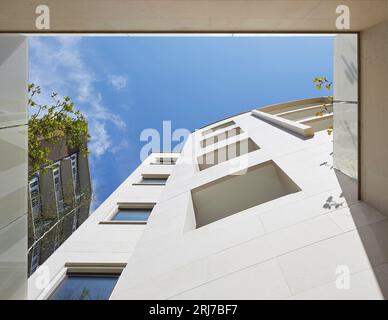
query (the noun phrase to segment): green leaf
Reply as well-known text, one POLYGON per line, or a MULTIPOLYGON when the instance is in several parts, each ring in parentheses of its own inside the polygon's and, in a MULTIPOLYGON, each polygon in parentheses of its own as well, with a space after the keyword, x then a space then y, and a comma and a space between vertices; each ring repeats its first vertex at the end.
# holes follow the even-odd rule
POLYGON ((64 139, 68 147, 79 149, 82 154, 87 154, 87 144, 90 137, 88 133, 88 125, 86 119, 78 110, 74 110, 74 103, 72 103, 70 97, 65 96, 63 99, 57 98, 58 93, 52 93, 53 105, 40 105, 33 100, 34 95, 40 94, 40 87, 29 83, 28 88, 29 97, 28 102, 29 107, 34 107, 40 110, 35 113, 31 114, 28 122, 29 164, 29 177, 39 170, 44 170, 45 167, 52 165, 52 161, 49 158, 50 150, 42 145, 43 141, 51 144, 55 144, 64 139))

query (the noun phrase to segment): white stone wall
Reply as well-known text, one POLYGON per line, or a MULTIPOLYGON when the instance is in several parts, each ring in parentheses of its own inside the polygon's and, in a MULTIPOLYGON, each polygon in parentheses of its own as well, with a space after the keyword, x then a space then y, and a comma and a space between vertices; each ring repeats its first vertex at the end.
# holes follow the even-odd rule
POLYGON ((356 180, 358 176, 358 80, 358 64, 357 57, 358 53, 357 34, 340 34, 335 36, 334 43, 334 74, 333 83, 334 91, 333 95, 334 101, 334 125, 333 138, 334 164, 335 168, 356 180))
POLYGON ((360 113, 361 121, 361 164, 361 195, 362 199, 383 213, 388 216, 388 142, 387 122, 388 112, 388 19, 386 21, 361 32, 360 37, 361 46, 360 50, 361 68, 361 109, 360 113))
MULTIPOLYGON (((110 299, 362 299, 382 299, 388 296, 388 218, 357 199, 357 186, 353 179, 333 169, 333 138, 324 131, 318 132, 311 139, 303 138, 255 117, 248 112, 220 122, 233 121, 244 130, 244 135, 220 142, 221 146, 248 136, 259 146, 258 150, 231 160, 200 171, 196 160, 201 153, 200 140, 204 137, 201 131, 194 132, 187 141, 176 165, 170 166, 149 165, 151 155, 44 264, 50 269, 51 286, 55 286, 55 276, 62 271, 66 262, 127 262, 110 299), (245 210, 198 228, 190 190, 267 161, 274 161, 301 190, 245 210), (157 201, 146 226, 120 225, 102 225, 98 222, 107 217, 117 202, 138 202, 157 201), (144 173, 172 173, 165 187, 131 186, 144 173)), ((29 280, 30 298, 42 298, 41 290, 34 289, 39 270, 29 280)), ((214 200, 214 205, 224 200, 221 195, 214 200)), ((207 153, 217 146, 206 146, 207 153)), ((245 190, 236 190, 236 197, 245 190)))
POLYGON ((148 157, 99 207, 49 258, 28 280, 28 295, 29 299, 38 299, 45 298, 45 292, 50 290, 57 285, 56 280, 57 275, 63 272, 66 263, 127 263, 146 225, 122 224, 100 224, 100 222, 106 220, 120 202, 148 202, 152 203, 157 202, 164 186, 140 186, 131 184, 139 182, 142 174, 164 173, 169 174, 172 170, 172 165, 149 165, 159 155, 168 156, 172 154, 163 154, 153 154, 148 157), (49 282, 47 286, 41 287, 42 281, 47 275, 49 278, 49 282))
MULTIPOLYGON (((316 133, 312 139, 303 139, 254 117, 247 113, 232 118, 261 149, 244 156, 242 163, 246 167, 272 160, 303 190, 243 211, 197 229, 190 190, 231 173, 227 164, 220 164, 199 172, 198 165, 178 162, 136 247, 112 294, 111 299, 328 299, 336 298, 351 299, 363 298, 376 299, 387 297, 388 283, 388 219, 357 199, 357 186, 353 180, 333 169, 332 138, 324 131, 316 133), (349 271, 350 288, 341 288, 341 277, 344 271, 349 271)), ((192 154, 193 142, 189 140, 183 150, 181 160, 192 154)), ((215 202, 224 201, 220 196, 215 202)), ((244 190, 236 190, 236 196, 244 190)), ((195 131, 195 137, 202 134, 195 131)))

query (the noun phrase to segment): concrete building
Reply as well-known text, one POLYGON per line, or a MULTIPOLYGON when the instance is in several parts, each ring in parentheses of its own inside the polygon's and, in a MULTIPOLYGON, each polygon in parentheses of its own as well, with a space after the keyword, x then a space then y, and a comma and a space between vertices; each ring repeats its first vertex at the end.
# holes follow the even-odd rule
POLYGON ((45 146, 50 150, 49 155, 49 159, 53 161, 53 165, 44 171, 37 172, 29 181, 28 192, 28 275, 30 275, 88 218, 89 214, 91 198, 91 186, 88 157, 81 154, 78 149, 69 149, 64 142, 60 142, 54 145, 45 146))
MULTIPOLYGON (((353 87, 350 92, 334 90, 334 126, 334 165, 343 172, 358 179, 358 197, 353 198, 356 187, 351 180, 324 174, 327 178, 321 177, 298 157, 299 167, 305 166, 305 177, 311 174, 311 184, 307 184, 290 172, 287 164, 276 163, 276 153, 273 160, 301 190, 272 200, 277 202, 306 193, 305 189, 317 190, 335 186, 343 204, 333 195, 328 195, 324 202, 325 209, 338 209, 318 216, 319 211, 309 211, 313 216, 303 221, 312 198, 305 198, 298 211, 289 209, 274 222, 268 222, 272 215, 259 212, 263 235, 257 238, 247 215, 234 214, 194 230, 194 217, 182 226, 182 217, 163 215, 157 215, 162 212, 177 213, 190 195, 187 185, 179 191, 179 160, 144 230, 123 235, 118 230, 129 226, 102 224, 113 228, 107 243, 97 240, 97 250, 90 251, 91 243, 88 238, 93 232, 81 234, 85 224, 64 243, 75 241, 81 248, 62 250, 61 258, 49 258, 46 263, 50 268, 40 274, 53 289, 65 272, 102 271, 117 275, 125 268, 110 298, 155 297, 173 298, 225 296, 234 294, 246 297, 325 298, 386 298, 387 235, 388 197, 388 149, 386 129, 388 90, 388 0, 343 0, 219 1, 127 1, 115 2, 83 0, 85 1, 49 1, 50 12, 60 12, 60 18, 51 19, 50 32, 116 32, 120 33, 187 32, 259 33, 264 32, 357 32, 359 48, 348 46, 348 50, 359 57, 356 65, 338 55, 345 88, 353 87), (339 30, 336 25, 337 7, 346 4, 350 15, 350 28, 339 30), (350 290, 339 290, 334 284, 335 277, 348 271, 350 275, 350 290), (238 216, 246 218, 239 220, 244 234, 230 222, 238 216), (174 195, 169 185, 176 181, 174 207, 170 207, 174 195), (356 105, 351 98, 355 93, 358 98, 356 105), (112 242, 118 246, 112 252, 112 242), (336 117, 343 111, 343 117, 336 117), (258 281, 262 290, 258 291, 258 281)), ((0 64, 0 116, 1 152, 1 180, 0 199, 3 210, 0 219, 0 298, 26 298, 27 205, 26 189, 26 84, 27 46, 25 37, 3 35, 1 39, 0 64)), ((0 32, 43 32, 34 27, 36 1, 5 0, 0 3, 0 32)), ((260 151, 268 152, 279 143, 279 128, 263 120, 255 119, 274 134, 274 143, 268 147, 257 134, 251 139, 260 149, 251 152, 246 158, 256 159, 260 151)), ((217 180, 222 163, 194 174, 195 166, 182 179, 191 175, 190 188, 207 182, 204 172, 211 170, 211 179, 217 180)), ((29 298, 44 297, 44 287, 36 275, 30 281, 29 298)), ((312 139, 296 141, 290 133, 287 138, 309 147, 324 134, 316 133, 312 139)), ((104 219, 109 206, 104 203, 95 219, 104 219)), ((117 189, 110 199, 114 203, 126 189, 117 189)), ((108 229, 95 229, 95 239, 109 233, 108 229)), ((318 171, 331 164, 322 158, 318 171)), ((249 124, 236 117, 236 124, 242 127, 249 124)), ((338 287, 346 289, 346 282, 340 282, 338 287)), ((341 74, 334 71, 334 82, 341 74)), ((302 150, 290 150, 290 156, 302 150)), ((315 153, 310 155, 311 164, 315 158, 315 153)))
POLYGON ((205 127, 192 133, 180 153, 151 154, 65 243, 46 261, 44 270, 33 275, 29 280, 29 299, 70 299, 84 298, 83 291, 87 287, 91 298, 103 297, 113 299, 292 299, 315 298, 356 298, 383 299, 388 289, 387 258, 388 218, 358 199, 357 181, 333 167, 333 137, 325 131, 333 122, 332 104, 325 98, 315 98, 284 103, 252 110, 205 127), (341 272, 349 272, 350 288, 344 288, 337 284, 341 272), (36 284, 46 271, 51 279, 44 288, 37 288, 36 284), (315 115, 325 103, 329 111, 323 116, 315 115), (88 285, 86 274, 93 275, 93 284, 88 285), (95 287, 99 281, 104 282, 107 278, 112 282, 95 287), (374 236, 376 231, 380 235, 379 242, 374 236))

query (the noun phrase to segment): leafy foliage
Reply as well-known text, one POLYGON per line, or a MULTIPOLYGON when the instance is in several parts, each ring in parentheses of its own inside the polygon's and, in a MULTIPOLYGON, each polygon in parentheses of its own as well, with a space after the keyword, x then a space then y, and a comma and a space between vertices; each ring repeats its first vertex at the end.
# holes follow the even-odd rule
POLYGON ((315 84, 317 88, 317 89, 321 89, 323 85, 326 89, 326 90, 330 90, 332 83, 333 82, 329 81, 326 77, 317 77, 313 79, 313 81, 315 84))
MULTIPOLYGON (((313 83, 315 84, 316 88, 320 90, 321 90, 324 86, 326 90, 330 90, 333 83, 334 82, 330 81, 325 77, 317 77, 313 79, 313 83)), ((330 113, 329 109, 327 108, 327 104, 323 104, 323 108, 314 115, 321 118, 326 112, 326 114, 330 113)), ((333 131, 333 126, 330 126, 327 130, 327 134, 331 135, 333 131)), ((328 96, 327 98, 330 102, 331 103, 333 102, 333 98, 332 96, 328 96)))
POLYGON ((55 144, 61 141, 65 141, 66 145, 70 148, 78 148, 83 155, 88 155, 87 144, 90 137, 88 133, 88 125, 87 121, 80 111, 74 109, 74 104, 68 96, 60 98, 56 92, 52 93, 51 96, 53 103, 49 105, 38 104, 34 99, 41 93, 41 88, 33 84, 29 84, 28 89, 28 105, 32 110, 28 125, 29 166, 29 177, 39 170, 45 170, 46 167, 53 164, 49 157, 50 148, 43 146, 49 144, 55 144))

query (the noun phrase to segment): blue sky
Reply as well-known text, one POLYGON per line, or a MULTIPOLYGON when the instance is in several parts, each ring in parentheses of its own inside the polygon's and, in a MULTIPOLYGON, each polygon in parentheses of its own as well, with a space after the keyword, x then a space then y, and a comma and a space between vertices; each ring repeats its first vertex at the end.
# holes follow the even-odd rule
POLYGON ((47 102, 50 91, 55 91, 72 98, 76 105, 88 118, 92 139, 89 145, 92 180, 94 191, 94 208, 107 198, 115 189, 140 163, 140 151, 146 142, 140 141, 140 133, 147 128, 155 128, 161 132, 163 120, 169 120, 172 124, 172 130, 183 128, 193 130, 207 124, 237 113, 269 104, 331 93, 326 91, 320 92, 313 86, 312 79, 317 76, 325 76, 332 80, 333 37, 143 37, 46 37, 30 37, 29 70, 30 82, 41 85, 43 93, 41 100, 47 102))

